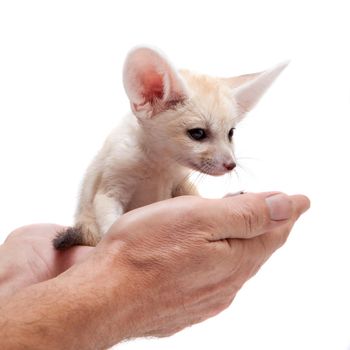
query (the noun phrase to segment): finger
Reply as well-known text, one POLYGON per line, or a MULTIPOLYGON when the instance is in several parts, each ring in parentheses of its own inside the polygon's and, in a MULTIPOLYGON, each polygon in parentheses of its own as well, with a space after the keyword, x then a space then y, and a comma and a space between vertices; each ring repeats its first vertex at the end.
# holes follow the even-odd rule
POLYGON ((241 276, 241 282, 242 284, 249 278, 253 276, 273 253, 285 243, 295 223, 298 219, 309 207, 310 203, 308 198, 300 195, 290 196, 294 210, 290 219, 281 226, 278 227, 261 235, 248 239, 227 239, 230 249, 234 264, 237 264, 237 251, 245 252, 239 255, 242 260, 238 265, 238 270, 235 268, 235 277, 237 280, 237 276, 241 276))
POLYGON ((41 237, 45 239, 49 238, 50 239, 54 238, 58 231, 66 228, 60 225, 54 224, 38 223, 40 224, 32 224, 23 226, 16 229, 9 234, 4 242, 15 240, 13 239, 19 239, 37 237, 41 237))
MULTIPOLYGON (((240 240, 240 244, 244 249, 246 258, 251 261, 255 261, 253 271, 255 271, 255 268, 260 266, 279 248, 285 243, 295 223, 298 219, 308 208, 310 204, 309 200, 304 196, 290 196, 291 200, 295 209, 291 218, 281 226, 276 228, 261 235, 248 240, 240 240)), ((238 240, 232 239, 229 242, 233 252, 236 250, 234 248, 238 240)))
POLYGON ((293 201, 293 204, 295 208, 296 212, 299 216, 301 215, 309 209, 311 204, 310 201, 310 200, 307 196, 299 194, 298 195, 294 195, 290 196, 293 201))
POLYGON ((288 222, 281 226, 264 234, 259 237, 261 245, 262 245, 266 256, 268 257, 272 255, 274 251, 281 247, 286 242, 293 227, 295 223, 305 211, 309 209, 310 205, 310 201, 307 197, 300 195, 295 195, 290 197, 293 204, 294 209, 292 217, 288 221, 288 222))
POLYGON ((290 196, 282 193, 270 192, 266 193, 256 193, 258 194, 249 193, 217 200, 208 200, 201 211, 197 214, 199 219, 210 223, 209 235, 208 240, 213 241, 235 238, 247 239, 258 236, 267 231, 283 225, 293 216, 294 211, 301 211, 306 210, 307 205, 304 199, 300 199, 292 200, 290 196))

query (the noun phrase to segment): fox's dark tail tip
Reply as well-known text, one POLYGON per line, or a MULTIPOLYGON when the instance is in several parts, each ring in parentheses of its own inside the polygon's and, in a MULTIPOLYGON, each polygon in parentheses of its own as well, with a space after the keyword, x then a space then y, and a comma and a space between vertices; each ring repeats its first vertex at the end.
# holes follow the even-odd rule
POLYGON ((80 227, 69 227, 63 231, 57 233, 57 235, 53 240, 53 245, 55 249, 60 250, 64 250, 77 245, 82 245, 83 243, 82 231, 80 227))

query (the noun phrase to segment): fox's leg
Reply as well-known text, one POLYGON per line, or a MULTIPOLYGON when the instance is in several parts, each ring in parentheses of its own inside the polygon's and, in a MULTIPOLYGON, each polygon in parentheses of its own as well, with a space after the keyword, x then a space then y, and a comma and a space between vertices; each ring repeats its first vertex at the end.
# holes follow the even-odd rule
POLYGON ((101 234, 101 236, 105 234, 116 220, 125 212, 122 205, 118 200, 103 193, 97 193, 95 197, 93 202, 96 220, 97 225, 101 234))
POLYGON ((78 216, 74 227, 70 227, 64 231, 60 232, 53 241, 54 247, 59 250, 63 250, 76 245, 81 245, 96 246, 103 234, 105 234, 111 226, 124 211, 120 202, 106 194, 98 192, 95 196, 92 205, 84 209, 78 216))
POLYGON ((172 197, 175 197, 185 195, 189 195, 200 196, 200 195, 195 185, 188 180, 186 180, 177 185, 174 189, 172 195, 172 197))

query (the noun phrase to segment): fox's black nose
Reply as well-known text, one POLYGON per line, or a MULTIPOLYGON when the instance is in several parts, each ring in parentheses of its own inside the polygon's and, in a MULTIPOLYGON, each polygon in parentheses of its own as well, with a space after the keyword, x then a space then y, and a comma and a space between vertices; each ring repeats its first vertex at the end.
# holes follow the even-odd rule
POLYGON ((234 169, 236 167, 236 163, 232 161, 233 162, 225 163, 223 165, 226 169, 230 171, 234 169))

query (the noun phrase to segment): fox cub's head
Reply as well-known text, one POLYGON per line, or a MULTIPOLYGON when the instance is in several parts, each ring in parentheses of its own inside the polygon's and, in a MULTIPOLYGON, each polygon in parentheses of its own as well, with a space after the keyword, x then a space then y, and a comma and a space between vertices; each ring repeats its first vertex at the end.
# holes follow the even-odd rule
POLYGON ((149 139, 150 144, 163 150, 165 156, 189 168, 212 175, 221 175, 231 170, 236 166, 233 148, 233 138, 236 125, 254 106, 287 64, 281 64, 272 69, 263 72, 250 74, 229 78, 216 78, 203 75, 194 74, 188 71, 176 71, 166 58, 156 51, 149 48, 137 48, 127 56, 124 68, 124 84, 126 92, 129 98, 132 110, 149 139))

